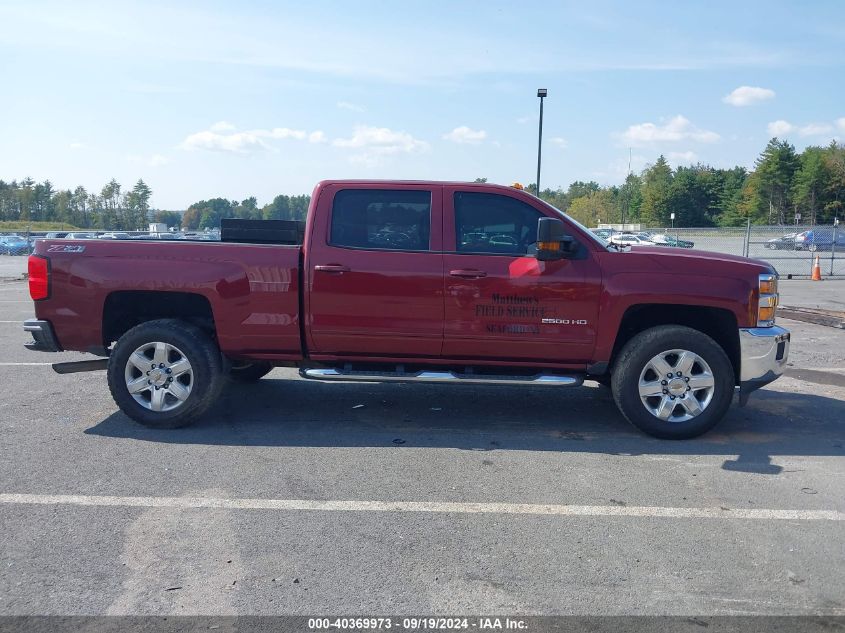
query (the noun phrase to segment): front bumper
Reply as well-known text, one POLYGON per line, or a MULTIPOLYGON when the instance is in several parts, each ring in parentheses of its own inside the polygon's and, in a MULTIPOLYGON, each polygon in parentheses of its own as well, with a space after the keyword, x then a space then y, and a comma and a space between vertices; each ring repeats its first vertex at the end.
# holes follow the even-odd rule
POLYGON ((26 319, 23 324, 24 330, 32 334, 33 340, 25 344, 26 348, 33 351, 55 352, 62 351, 57 339, 51 323, 48 321, 33 319, 26 319))
POLYGON ((788 357, 790 341, 790 332, 783 328, 777 326, 756 328, 741 328, 739 332, 741 357, 740 374, 740 405, 744 405, 747 401, 749 395, 754 391, 778 378, 785 370, 788 357))

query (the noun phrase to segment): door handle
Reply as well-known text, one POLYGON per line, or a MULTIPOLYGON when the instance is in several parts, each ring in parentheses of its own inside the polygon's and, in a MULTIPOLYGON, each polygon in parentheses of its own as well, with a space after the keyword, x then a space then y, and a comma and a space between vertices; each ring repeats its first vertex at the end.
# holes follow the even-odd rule
POLYGON ((347 272, 350 272, 350 268, 348 266, 337 264, 329 264, 325 265, 315 265, 315 271, 332 273, 339 274, 347 272))
POLYGON ((452 276, 457 277, 468 279, 476 279, 486 277, 487 273, 483 271, 474 269, 457 269, 455 270, 451 270, 449 274, 452 276))

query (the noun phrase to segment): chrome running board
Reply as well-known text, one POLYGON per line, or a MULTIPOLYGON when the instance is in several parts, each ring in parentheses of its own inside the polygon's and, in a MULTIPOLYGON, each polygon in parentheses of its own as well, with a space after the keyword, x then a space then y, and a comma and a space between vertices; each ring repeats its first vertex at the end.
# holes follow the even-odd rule
POLYGON ((414 373, 378 372, 371 372, 348 370, 341 370, 330 368, 302 368, 299 373, 302 377, 308 379, 326 381, 404 382, 418 382, 464 384, 538 385, 543 386, 580 386, 583 381, 581 377, 545 374, 540 374, 527 376, 468 374, 460 374, 450 371, 422 371, 414 373))

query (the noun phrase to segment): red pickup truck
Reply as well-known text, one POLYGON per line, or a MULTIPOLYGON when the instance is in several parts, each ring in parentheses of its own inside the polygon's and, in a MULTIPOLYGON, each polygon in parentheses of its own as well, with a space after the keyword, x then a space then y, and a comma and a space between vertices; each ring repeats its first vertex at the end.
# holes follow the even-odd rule
POLYGON ((103 359, 53 365, 59 373, 107 368, 108 385, 118 406, 132 419, 157 429, 184 426, 207 410, 227 381, 256 381, 276 366, 297 367, 304 379, 331 380, 509 384, 548 388, 580 385, 587 378, 610 387, 621 413, 642 431, 663 438, 690 438, 707 431, 725 415, 738 385, 741 405, 751 391, 777 378, 785 370, 790 333, 774 324, 778 296, 776 271, 766 262, 720 254, 663 247, 631 247, 609 244, 544 201, 513 187, 458 182, 324 181, 315 187, 304 228, 295 223, 224 221, 220 242, 39 240, 29 262, 29 283, 37 318, 26 321, 23 328, 34 336, 30 349, 87 351, 103 359))

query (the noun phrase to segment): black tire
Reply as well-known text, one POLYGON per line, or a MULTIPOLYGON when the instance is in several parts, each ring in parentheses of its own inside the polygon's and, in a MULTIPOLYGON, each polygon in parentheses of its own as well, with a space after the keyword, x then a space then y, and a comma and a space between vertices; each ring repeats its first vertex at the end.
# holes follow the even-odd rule
POLYGON ((229 372, 229 378, 233 381, 239 383, 251 383, 256 382, 273 370, 273 365, 268 362, 257 361, 252 363, 245 363, 237 364, 233 363, 229 372))
POLYGON ((611 381, 611 385, 615 402, 626 419, 643 432, 662 439, 690 439, 706 433, 723 418, 733 399, 735 380, 733 367, 724 350, 709 336, 689 327, 674 325, 653 327, 640 333, 626 343, 614 364, 611 381), (713 375, 713 392, 712 399, 702 412, 688 421, 672 422, 661 420, 647 409, 640 397, 639 388, 640 375, 651 359, 665 351, 675 349, 692 351, 708 364, 713 375))
POLYGON ((209 336, 194 326, 176 319, 160 319, 141 324, 127 331, 117 342, 109 358, 107 373, 109 388, 116 403, 127 416, 145 426, 158 429, 171 429, 186 426, 203 414, 216 400, 225 381, 221 356, 218 348, 209 336), (154 411, 138 403, 128 391, 125 374, 130 355, 145 344, 159 341, 177 347, 189 361, 191 368, 190 392, 186 399, 174 409, 165 411, 154 411))

